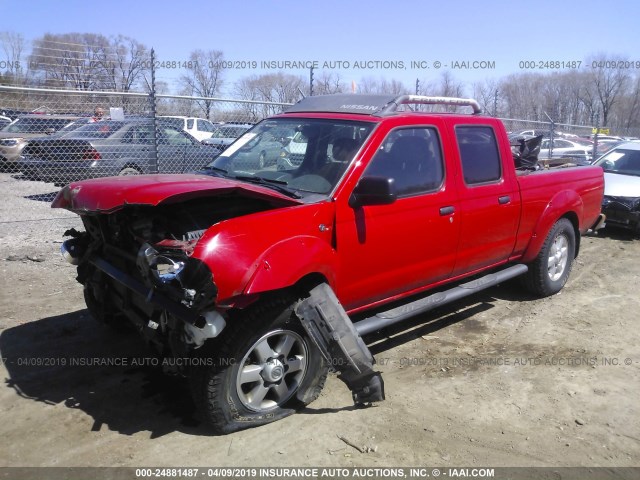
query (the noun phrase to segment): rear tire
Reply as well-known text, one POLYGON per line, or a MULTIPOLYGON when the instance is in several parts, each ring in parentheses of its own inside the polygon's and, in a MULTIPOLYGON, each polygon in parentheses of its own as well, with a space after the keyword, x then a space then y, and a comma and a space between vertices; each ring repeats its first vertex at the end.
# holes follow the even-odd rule
POLYGON ((547 236, 543 245, 537 257, 529 266, 529 270, 523 279, 526 288, 533 293, 542 297, 550 296, 560 291, 567 282, 575 258, 576 235, 572 222, 565 218, 561 218, 554 225, 547 236))
POLYGON ((309 338, 293 312, 294 298, 280 297, 255 305, 231 319, 219 342, 214 341, 203 346, 191 371, 190 380, 195 403, 207 421, 218 433, 228 433, 269 423, 285 417, 315 400, 319 395, 325 383, 328 369, 318 349, 309 338))

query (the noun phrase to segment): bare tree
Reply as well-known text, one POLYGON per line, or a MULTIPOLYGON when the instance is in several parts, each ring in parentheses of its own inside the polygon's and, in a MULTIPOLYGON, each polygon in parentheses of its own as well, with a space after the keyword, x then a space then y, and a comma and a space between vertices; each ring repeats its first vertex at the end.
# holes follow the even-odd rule
POLYGON ((113 37, 110 42, 109 49, 105 51, 105 55, 103 59, 103 65, 105 72, 105 82, 115 91, 128 92, 143 78, 144 74, 150 70, 150 53, 148 48, 134 39, 126 36, 118 35, 117 37, 113 37))
POLYGON ((357 85, 357 89, 358 93, 369 94, 388 94, 399 95, 412 93, 410 89, 400 81, 396 79, 387 79, 383 77, 376 78, 372 77, 363 77, 357 85))
POLYGON ((314 86, 314 92, 319 95, 328 94, 344 93, 346 91, 350 88, 345 85, 342 80, 339 73, 328 73, 324 71, 315 79, 314 86))
MULTIPOLYGON (((256 75, 244 78, 236 82, 234 90, 237 96, 245 100, 249 100, 275 103, 279 104, 286 103, 296 103, 300 98, 302 89, 306 87, 304 77, 279 72, 277 73, 267 74, 258 76, 256 75)), ((257 104, 246 104, 242 112, 256 120, 281 112, 283 107, 281 105, 257 104)))
MULTIPOLYGON (((204 50, 196 50, 190 53, 190 60, 188 63, 188 74, 181 77, 180 82, 186 88, 190 95, 209 98, 214 97, 218 95, 223 84, 224 66, 224 56, 222 51, 216 50, 202 51, 204 50)), ((212 100, 203 99, 196 101, 205 118, 209 119, 211 114, 213 104, 212 100)))
POLYGON ((102 35, 84 33, 51 34, 47 33, 34 41, 34 47, 30 57, 30 65, 33 70, 43 76, 44 83, 51 86, 71 88, 79 90, 93 90, 105 87, 106 79, 104 63, 109 54, 109 40, 102 35))
POLYGON ((588 59, 587 64, 597 66, 590 71, 590 79, 595 89, 602 114, 602 121, 603 125, 608 125, 609 117, 613 108, 616 104, 623 93, 627 83, 630 79, 626 69, 616 68, 619 62, 623 62, 625 59, 615 56, 599 55, 599 56, 588 59))
POLYGON ((456 80, 452 73, 448 69, 440 75, 438 87, 436 94, 440 96, 451 97, 464 97, 464 93, 465 89, 463 84, 460 81, 456 80))
POLYGON ((620 103, 620 126, 626 130, 628 130, 634 127, 640 127, 640 75, 637 75, 635 79, 631 82, 632 86, 628 93, 620 103))
POLYGON ((481 82, 475 82, 472 86, 473 96, 480 104, 484 111, 494 116, 498 116, 501 111, 501 107, 502 99, 500 90, 497 81, 492 79, 488 79, 481 82))
POLYGON ((23 54, 25 49, 26 43, 22 34, 13 32, 0 32, 0 41, 6 60, 6 67, 5 78, 15 84, 22 84, 25 77, 25 70, 23 67, 23 54))

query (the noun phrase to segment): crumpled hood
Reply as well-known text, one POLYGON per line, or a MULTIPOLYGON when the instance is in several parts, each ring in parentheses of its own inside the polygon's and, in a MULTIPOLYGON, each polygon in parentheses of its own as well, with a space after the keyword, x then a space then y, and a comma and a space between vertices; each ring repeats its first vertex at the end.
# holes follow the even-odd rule
POLYGON ((604 196, 623 197, 640 197, 640 177, 637 176, 627 175, 605 172, 604 175, 605 185, 604 196))
POLYGON ((233 180, 195 174, 166 174, 162 175, 143 175, 102 178, 75 182, 63 188, 57 195, 52 204, 52 208, 64 208, 79 213, 109 213, 120 209, 128 205, 137 205, 156 206, 162 202, 171 203, 201 197, 237 193, 251 197, 269 199, 283 206, 300 204, 300 201, 286 196, 268 188, 233 180))

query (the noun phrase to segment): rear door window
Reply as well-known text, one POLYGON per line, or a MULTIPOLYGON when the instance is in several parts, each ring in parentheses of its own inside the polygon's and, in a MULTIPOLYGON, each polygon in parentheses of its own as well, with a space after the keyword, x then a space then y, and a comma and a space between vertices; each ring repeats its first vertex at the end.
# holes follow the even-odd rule
POLYGON ((502 178, 501 165, 501 160, 494 130, 488 126, 458 126, 455 130, 461 161, 464 180, 467 185, 474 185, 498 182, 502 178))

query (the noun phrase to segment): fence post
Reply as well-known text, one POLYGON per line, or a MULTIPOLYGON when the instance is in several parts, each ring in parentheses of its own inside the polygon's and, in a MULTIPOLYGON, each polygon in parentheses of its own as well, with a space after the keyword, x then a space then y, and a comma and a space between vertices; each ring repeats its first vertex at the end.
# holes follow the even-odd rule
POLYGON ((158 173, 158 138, 157 133, 158 129, 157 118, 157 104, 155 78, 155 53, 153 47, 151 50, 151 88, 150 97, 153 128, 152 129, 152 147, 151 156, 149 164, 151 174, 152 173, 158 173))
POLYGON ((553 162, 552 163, 553 153, 553 146, 555 134, 555 123, 553 119, 545 112, 543 112, 550 122, 550 127, 549 134, 550 132, 549 144, 549 148, 548 159, 546 162, 546 167, 548 168, 553 162))
POLYGON ((595 113, 595 133, 593 139, 593 155, 592 162, 596 161, 597 153, 598 142, 599 126, 599 113, 597 110, 595 113))

